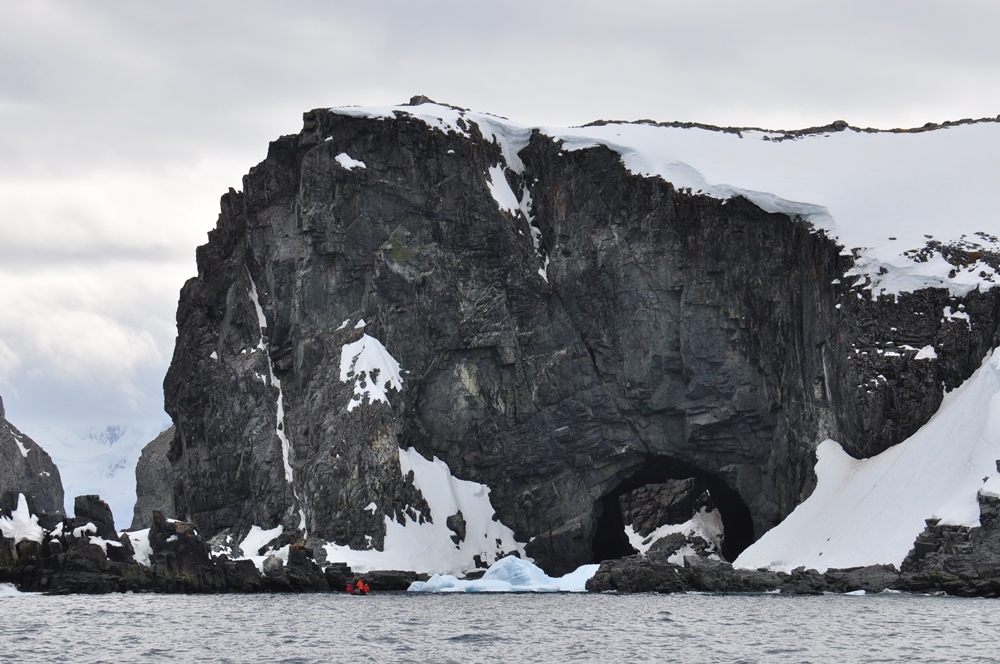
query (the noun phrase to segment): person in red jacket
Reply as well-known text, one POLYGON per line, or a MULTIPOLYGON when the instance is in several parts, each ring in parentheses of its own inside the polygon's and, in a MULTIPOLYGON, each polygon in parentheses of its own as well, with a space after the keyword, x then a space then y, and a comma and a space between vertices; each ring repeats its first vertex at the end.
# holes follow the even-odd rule
POLYGON ((354 585, 351 583, 349 581, 346 587, 346 593, 349 594, 354 594, 355 590, 354 585))

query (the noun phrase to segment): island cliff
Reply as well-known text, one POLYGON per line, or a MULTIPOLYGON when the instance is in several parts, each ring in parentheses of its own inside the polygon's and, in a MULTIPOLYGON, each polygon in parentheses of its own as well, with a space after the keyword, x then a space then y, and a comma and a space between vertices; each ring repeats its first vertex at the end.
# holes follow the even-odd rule
POLYGON ((45 527, 52 528, 63 518, 64 492, 59 471, 46 451, 6 419, 2 398, 0 398, 0 517, 11 513, 18 507, 20 493, 24 495, 28 509, 38 517, 40 523, 45 527))
MULTIPOLYGON (((691 477, 707 488, 725 526, 722 554, 730 560, 794 509, 811 492, 817 442, 832 437, 858 458, 875 454, 914 433, 940 405, 943 391, 967 379, 997 341, 997 292, 973 290, 960 299, 943 288, 878 299, 841 281, 854 264, 853 254, 800 218, 764 210, 741 196, 722 200, 629 172, 616 152, 602 146, 571 151, 543 132, 524 130, 511 142, 495 122, 458 113, 458 125, 437 125, 401 111, 382 118, 318 109, 306 114, 302 132, 273 141, 265 159, 223 198, 217 226, 197 253, 198 275, 184 286, 178 309, 178 340, 165 384, 166 408, 177 428, 168 450, 176 515, 192 521, 206 537, 242 539, 252 527, 282 527, 279 542, 307 541, 381 550, 389 523, 448 522, 459 545, 465 537, 462 512, 433 514, 411 475, 401 472, 400 449, 444 461, 454 476, 486 485, 496 515, 532 557, 551 573, 630 553, 618 498, 646 484, 691 477), (938 316, 945 307, 969 313, 976 325, 938 316), (917 348, 935 347, 935 361, 919 359, 917 348), (372 353, 393 361, 363 364, 372 353)), ((997 257, 953 247, 947 256, 956 266, 997 257)), ((477 544, 483 564, 512 549, 490 541, 477 544)))

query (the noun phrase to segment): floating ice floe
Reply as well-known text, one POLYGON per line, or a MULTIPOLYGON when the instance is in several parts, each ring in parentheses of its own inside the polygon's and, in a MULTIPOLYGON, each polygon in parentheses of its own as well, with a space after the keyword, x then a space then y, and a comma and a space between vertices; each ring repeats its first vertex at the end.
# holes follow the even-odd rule
POLYGON ((599 564, 585 565, 562 577, 552 578, 531 562, 513 556, 509 556, 494 562, 480 579, 466 580, 450 575, 435 575, 425 582, 415 582, 408 588, 411 592, 586 592, 586 583, 598 570, 599 564))

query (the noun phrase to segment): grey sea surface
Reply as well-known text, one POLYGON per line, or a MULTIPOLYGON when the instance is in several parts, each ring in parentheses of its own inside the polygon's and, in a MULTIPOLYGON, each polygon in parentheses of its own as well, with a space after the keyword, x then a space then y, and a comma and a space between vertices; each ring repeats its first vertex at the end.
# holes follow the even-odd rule
POLYGON ((708 662, 994 662, 999 658, 1000 604, 991 600, 885 594, 864 596, 532 594, 448 594, 378 593, 363 598, 337 594, 188 596, 141 594, 89 596, 0 595, 0 662, 121 662, 144 661, 237 662, 708 662))

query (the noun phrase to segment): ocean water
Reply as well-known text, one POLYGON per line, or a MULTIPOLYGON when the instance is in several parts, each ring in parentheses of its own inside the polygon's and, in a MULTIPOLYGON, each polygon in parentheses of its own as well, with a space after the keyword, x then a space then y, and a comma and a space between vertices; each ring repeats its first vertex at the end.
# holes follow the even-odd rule
POLYGON ((995 662, 1000 654, 995 641, 1000 631, 1000 605, 997 601, 895 594, 804 597, 774 595, 440 594, 377 593, 363 598, 336 594, 313 595, 177 596, 139 594, 55 597, 7 594, 0 599, 0 662, 68 661, 75 662, 183 661, 188 662, 648 662, 995 662))

